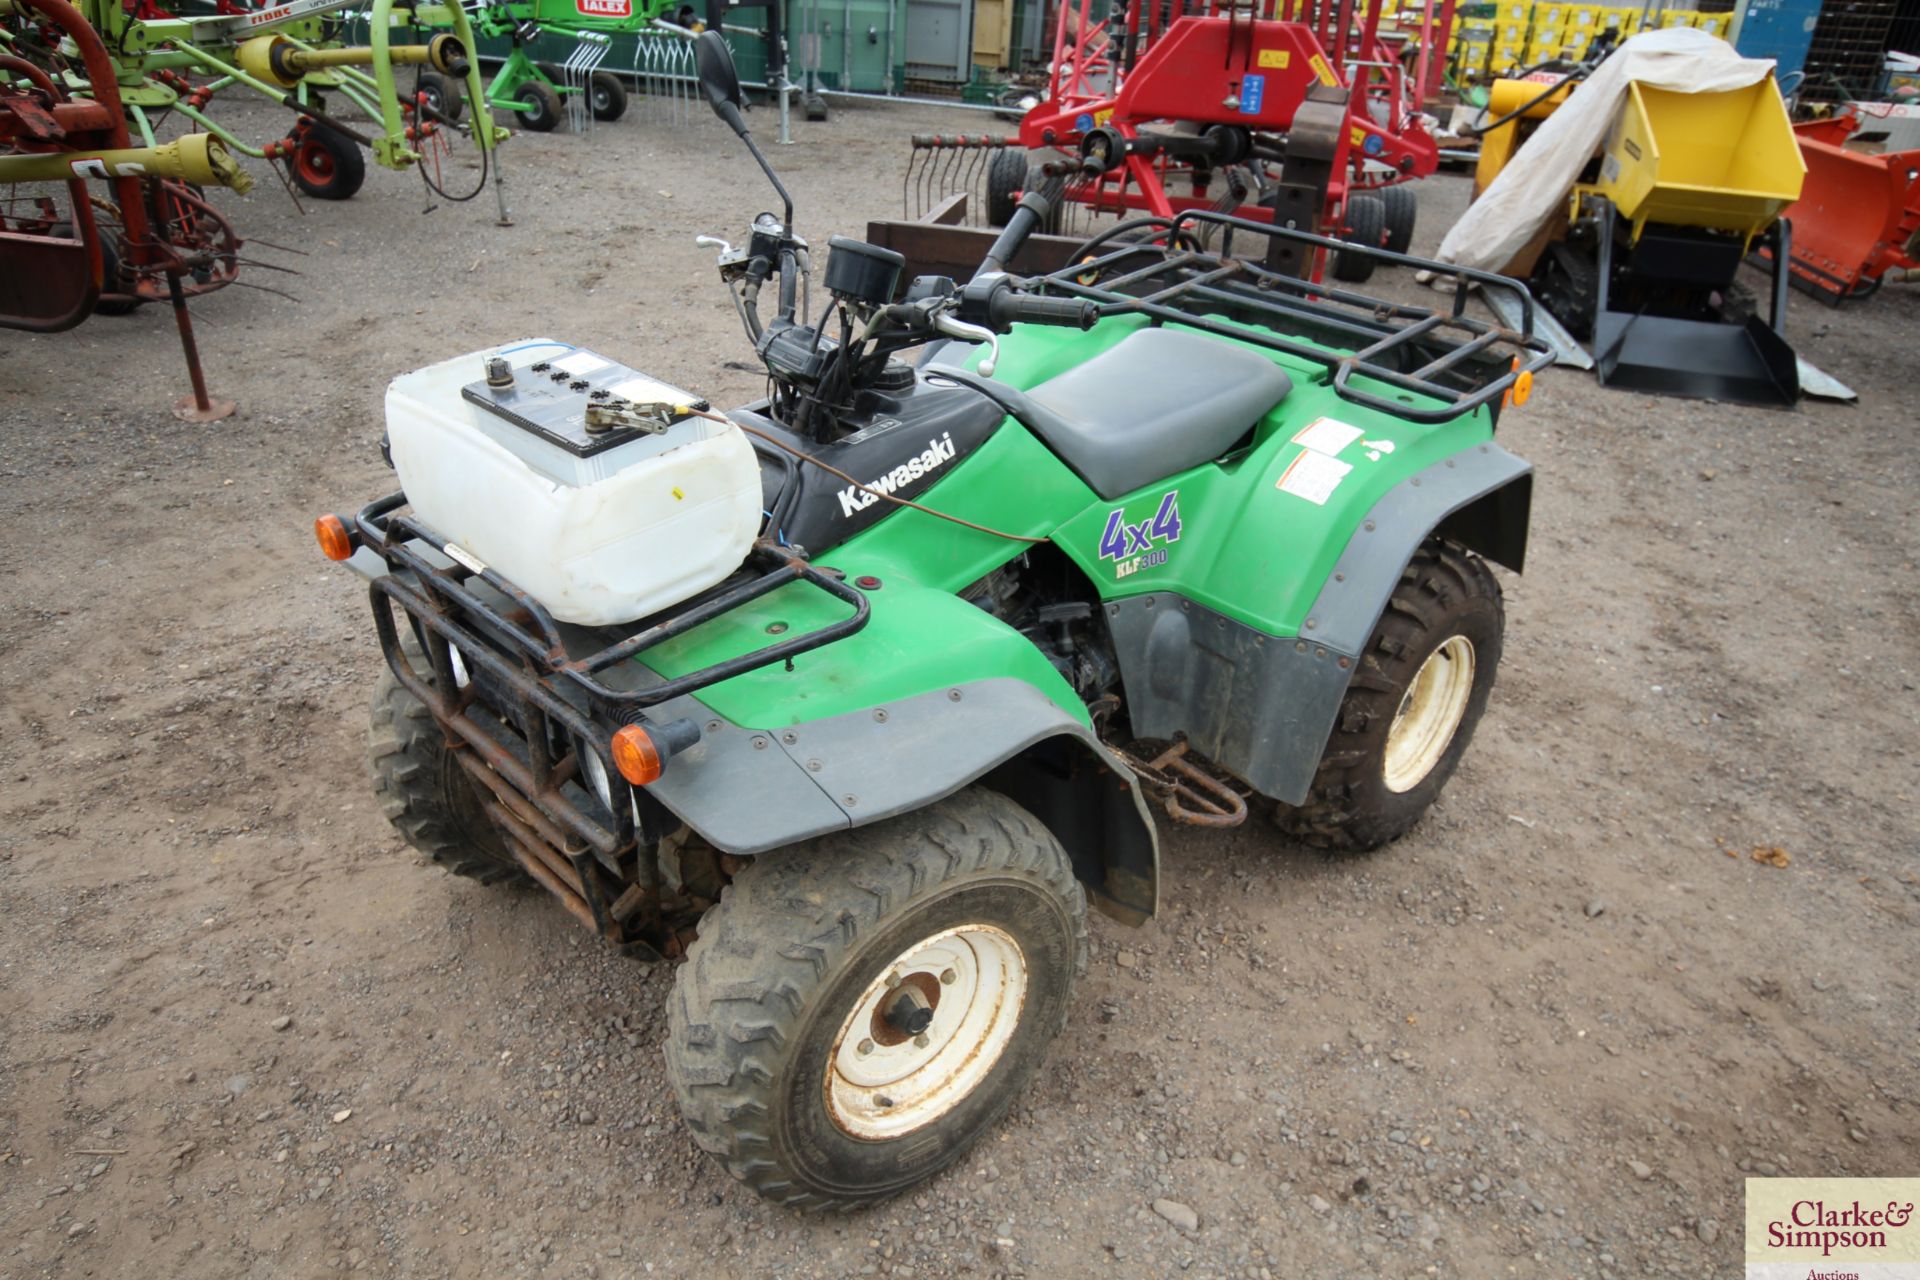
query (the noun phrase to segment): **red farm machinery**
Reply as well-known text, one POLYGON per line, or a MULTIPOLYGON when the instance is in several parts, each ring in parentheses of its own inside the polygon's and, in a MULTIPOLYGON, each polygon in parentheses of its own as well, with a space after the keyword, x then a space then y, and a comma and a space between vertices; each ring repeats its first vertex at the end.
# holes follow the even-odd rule
POLYGON ((1889 276, 1906 280, 1920 265, 1920 150, 1885 150, 1877 144, 1871 109, 1857 104, 1844 113, 1793 125, 1807 172, 1802 198, 1786 212, 1792 224, 1790 264, 1794 285, 1831 304, 1872 296, 1889 276))
MULTIPOLYGON (((953 220, 953 209, 934 207, 953 189, 984 179, 984 221, 1003 225, 1026 187, 1039 184, 1060 197, 1055 232, 1072 232, 1101 217, 1170 219, 1187 210, 1205 209, 1405 252, 1412 237, 1416 207, 1409 181, 1434 173, 1441 155, 1421 107, 1439 91, 1454 13, 1453 0, 1437 0, 1388 21, 1379 0, 1128 0, 1103 20, 1095 11, 1101 0, 1060 0, 1047 96, 1024 115, 1017 138, 918 136, 907 182, 908 215, 953 220)), ((1298 277, 1365 281, 1376 260, 1357 254, 1326 253, 1276 239, 1272 267, 1298 277)))

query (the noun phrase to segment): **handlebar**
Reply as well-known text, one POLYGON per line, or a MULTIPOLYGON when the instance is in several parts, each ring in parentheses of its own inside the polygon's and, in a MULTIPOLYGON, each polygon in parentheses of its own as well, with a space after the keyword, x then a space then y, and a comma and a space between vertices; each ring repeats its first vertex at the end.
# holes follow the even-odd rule
POLYGON ((995 291, 988 302, 988 317, 992 327, 999 329, 1018 323, 1072 327, 1084 330, 1089 329, 1099 317, 1099 304, 1084 299, 1019 293, 1009 288, 995 291))

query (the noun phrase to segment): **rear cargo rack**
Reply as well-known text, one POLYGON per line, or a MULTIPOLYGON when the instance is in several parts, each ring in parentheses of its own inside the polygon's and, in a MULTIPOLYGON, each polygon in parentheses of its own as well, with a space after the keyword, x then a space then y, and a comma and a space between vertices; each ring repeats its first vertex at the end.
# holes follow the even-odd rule
POLYGON ((1131 218, 1087 241, 1070 265, 1037 279, 1045 292, 1084 298, 1101 304, 1103 315, 1140 314, 1260 347, 1326 368, 1341 399, 1423 424, 1447 421, 1500 399, 1518 380, 1553 363, 1553 347, 1533 332, 1534 299, 1522 283, 1493 273, 1422 259, 1205 210, 1191 210, 1172 217, 1131 218), (1265 257, 1273 241, 1284 240, 1430 271, 1457 280, 1450 312, 1387 300, 1299 278, 1234 255, 1235 238, 1263 237, 1256 256, 1265 257), (1518 331, 1465 315, 1470 284, 1516 296, 1522 327, 1518 331), (1128 235, 1166 240, 1164 245, 1120 241, 1128 235), (1439 404, 1389 394, 1395 389, 1439 404), (1218 252, 1197 247, 1218 238, 1218 252))
POLYGON ((566 681, 610 710, 636 712, 830 644, 862 630, 871 614, 865 594, 786 548, 764 539, 755 542, 745 563, 750 576, 698 597, 678 612, 650 619, 643 629, 578 659, 570 656, 556 618, 525 592, 492 569, 483 566, 412 515, 399 512, 408 499, 397 492, 367 505, 354 519, 359 541, 383 557, 391 571, 411 571, 418 588, 389 577, 375 581, 375 594, 388 596, 429 627, 423 613, 462 615, 532 662, 533 675, 566 681), (854 609, 850 617, 688 673, 636 689, 614 687, 595 676, 795 581, 811 584, 854 609), (512 616, 486 601, 468 585, 475 577, 515 604, 512 616), (453 563, 439 566, 422 554, 416 542, 444 552, 453 563))

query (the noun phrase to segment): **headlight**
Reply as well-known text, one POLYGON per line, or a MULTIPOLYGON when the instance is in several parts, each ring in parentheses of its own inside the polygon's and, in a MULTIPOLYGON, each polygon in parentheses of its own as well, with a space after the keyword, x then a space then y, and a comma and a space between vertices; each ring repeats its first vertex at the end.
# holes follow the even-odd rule
POLYGON ((609 778, 604 765, 595 751, 587 750, 583 754, 586 775, 594 791, 609 811, 613 811, 613 800, 609 778))

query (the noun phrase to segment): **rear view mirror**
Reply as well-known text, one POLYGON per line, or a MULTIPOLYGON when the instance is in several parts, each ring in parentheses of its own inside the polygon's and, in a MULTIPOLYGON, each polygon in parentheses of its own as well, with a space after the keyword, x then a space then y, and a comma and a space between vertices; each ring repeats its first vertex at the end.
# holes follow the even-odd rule
POLYGON ((742 114, 743 96, 740 81, 728 46, 719 32, 709 29, 695 38, 695 52, 698 78, 701 87, 713 111, 738 134, 745 136, 746 128, 742 114))

